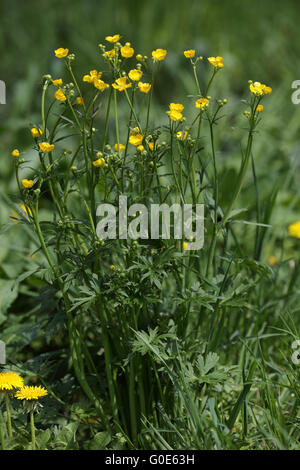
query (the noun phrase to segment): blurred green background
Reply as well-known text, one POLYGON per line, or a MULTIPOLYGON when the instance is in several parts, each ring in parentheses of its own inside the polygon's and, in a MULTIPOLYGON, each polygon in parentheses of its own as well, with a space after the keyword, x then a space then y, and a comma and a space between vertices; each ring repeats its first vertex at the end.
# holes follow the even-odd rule
MULTIPOLYGON (((97 46, 109 34, 121 33, 123 40, 131 42, 136 51, 150 56, 153 49, 160 47, 168 49, 167 60, 162 64, 155 92, 156 106, 161 105, 161 116, 165 116, 166 105, 172 100, 186 103, 186 97, 195 91, 189 63, 182 54, 185 49, 194 48, 203 56, 223 55, 225 66, 216 80, 213 97, 229 99, 226 109, 226 123, 219 127, 219 168, 226 170, 227 178, 222 187, 222 194, 225 201, 231 177, 235 177, 240 160, 240 142, 246 121, 242 114, 245 108, 241 101, 249 96, 248 79, 257 80, 272 86, 274 92, 264 100, 263 124, 254 144, 261 195, 267 198, 274 185, 280 188, 273 220, 272 238, 286 238, 288 224, 300 218, 299 159, 299 139, 300 107, 291 103, 291 83, 300 77, 300 61, 299 57, 300 31, 299 27, 300 3, 296 0, 281 1, 255 0, 249 2, 238 0, 174 0, 170 1, 112 0, 25 0, 1 0, 0 7, 1 26, 0 33, 0 78, 7 84, 7 105, 0 105, 0 222, 2 227, 9 219, 11 208, 8 204, 8 196, 16 191, 10 152, 15 146, 25 152, 31 151, 32 139, 29 130, 30 123, 40 123, 41 78, 49 72, 55 77, 66 77, 62 62, 56 59, 53 52, 56 47, 67 47, 76 54, 74 69, 80 76, 93 68, 102 69, 103 63, 97 46)), ((20 258, 13 249, 14 238, 5 232, 0 239, 1 277, 14 277, 14 269, 4 270, 15 258, 21 271, 20 258)), ((251 172, 240 200, 244 208, 255 204, 251 172)), ((203 64, 201 80, 205 80, 209 67, 203 64)))

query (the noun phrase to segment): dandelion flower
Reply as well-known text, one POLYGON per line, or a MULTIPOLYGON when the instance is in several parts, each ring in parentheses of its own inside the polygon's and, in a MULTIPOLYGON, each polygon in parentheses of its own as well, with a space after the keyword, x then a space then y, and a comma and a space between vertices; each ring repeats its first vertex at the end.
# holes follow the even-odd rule
POLYGON ((17 399, 24 400, 37 400, 41 397, 45 396, 49 393, 47 391, 44 387, 38 386, 23 386, 21 389, 16 392, 15 396, 17 399))
POLYGON ((193 58, 195 55, 195 50, 191 49, 189 50, 184 51, 184 56, 187 58, 193 58))
POLYGON ((143 73, 141 70, 136 69, 132 69, 128 74, 129 78, 133 81, 139 81, 143 73))
POLYGON ((0 391, 9 390, 14 390, 12 389, 23 387, 24 383, 23 382, 23 378, 15 372, 9 372, 11 371, 7 372, 1 372, 0 375, 0 391))
POLYGON ((47 142, 41 142, 40 144, 39 142, 39 147, 42 152, 47 153, 51 152, 54 148, 55 146, 54 144, 50 144, 47 142))
POLYGON ((140 91, 143 93, 148 93, 150 90, 152 85, 148 83, 144 82, 138 82, 138 86, 140 91))
POLYGON ((115 43, 119 41, 121 37, 119 34, 116 34, 112 36, 107 36, 105 37, 106 41, 110 42, 111 43, 115 43))
POLYGON ((55 96, 56 100, 61 101, 65 101, 67 100, 66 96, 61 88, 60 88, 55 92, 55 96))
POLYGON ((122 57, 127 58, 128 58, 132 57, 134 53, 134 49, 131 47, 129 42, 124 45, 126 46, 121 47, 121 53, 122 57))
POLYGON ((29 189, 33 187, 34 183, 34 181, 33 180, 23 179, 22 180, 22 184, 24 188, 29 189))
POLYGON ((11 153, 12 156, 18 158, 20 154, 19 150, 18 149, 14 149, 11 153))
POLYGON ((167 50, 163 49, 157 49, 153 51, 152 50, 152 55, 153 59, 157 61, 161 61, 164 60, 167 54, 167 50))
POLYGON ((57 58, 63 58, 67 56, 69 52, 69 49, 65 48, 59 48, 54 51, 57 58))
POLYGON ((300 239, 300 221, 298 221, 294 223, 289 225, 288 229, 289 231, 289 235, 293 237, 298 238, 300 239))

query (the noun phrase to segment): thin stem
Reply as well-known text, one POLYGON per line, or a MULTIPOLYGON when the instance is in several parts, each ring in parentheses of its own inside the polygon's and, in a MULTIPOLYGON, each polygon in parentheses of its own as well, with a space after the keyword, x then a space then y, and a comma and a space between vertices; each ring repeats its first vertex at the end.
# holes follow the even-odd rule
POLYGON ((12 436, 12 432, 11 415, 10 406, 8 393, 6 391, 5 396, 5 400, 6 408, 7 418, 8 434, 11 439, 12 436))
POLYGON ((35 430, 34 419, 34 411, 32 410, 30 410, 30 424, 31 432, 32 446, 32 450, 36 450, 35 430))

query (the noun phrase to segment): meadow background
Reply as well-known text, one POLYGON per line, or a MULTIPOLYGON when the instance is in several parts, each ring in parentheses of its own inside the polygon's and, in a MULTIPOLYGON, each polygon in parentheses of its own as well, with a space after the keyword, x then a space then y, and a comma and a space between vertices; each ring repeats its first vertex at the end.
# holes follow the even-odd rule
MULTIPOLYGON (((158 116, 163 116, 170 101, 183 102, 193 86, 193 77, 182 51, 193 48, 203 56, 223 56, 225 65, 214 86, 216 95, 227 99, 226 119, 229 124, 217 133, 219 164, 226 174, 222 186, 222 200, 225 204, 231 185, 232 178, 236 176, 240 160, 240 142, 243 124, 241 100, 248 96, 248 80, 260 81, 273 87, 272 95, 264 102, 263 123, 255 142, 256 168, 261 200, 265 199, 276 187, 278 194, 269 230, 260 260, 266 263, 271 255, 285 266, 295 265, 299 256, 299 241, 288 236, 288 225, 300 219, 300 159, 300 107, 291 102, 292 82, 300 78, 300 64, 299 55, 300 33, 299 27, 300 5, 296 0, 280 1, 253 0, 249 2, 236 0, 217 1, 207 0, 140 1, 136 0, 118 1, 38 0, 16 1, 0 0, 0 79, 5 81, 7 88, 7 105, 0 105, 0 222, 2 230, 0 234, 0 339, 3 332, 8 343, 8 357, 11 362, 25 362, 39 356, 39 363, 31 366, 31 370, 41 366, 43 354, 50 350, 40 330, 21 326, 34 307, 32 299, 38 295, 41 286, 37 280, 16 283, 15 280, 27 270, 32 246, 30 235, 23 225, 15 226, 10 220, 13 206, 11 197, 17 190, 10 154, 13 148, 18 147, 30 157, 32 152, 31 123, 40 123, 41 76, 50 73, 53 77, 64 76, 62 63, 56 60, 53 51, 59 47, 67 47, 76 54, 74 72, 80 76, 94 68, 101 69, 98 45, 106 35, 119 33, 134 46, 136 51, 150 56, 153 49, 164 48, 168 50, 168 59, 162 65, 154 93, 155 107, 158 116)), ((249 221, 255 210, 255 195, 250 171, 238 202, 238 207, 248 207, 249 221)), ((250 225, 236 230, 243 238, 243 248, 247 254, 252 253, 255 228, 250 225)), ((289 361, 292 352, 287 341, 280 345, 282 355, 289 361)), ((273 327, 284 328, 278 309, 271 323, 273 327)), ((55 343, 50 343, 53 350, 61 346, 57 337, 55 343)), ((297 309, 293 303, 293 319, 297 324, 297 309)), ((43 377, 43 370, 39 367, 39 377, 43 377)), ((59 422, 53 414, 53 423, 59 422)), ((298 279, 295 288, 299 292, 298 279)))

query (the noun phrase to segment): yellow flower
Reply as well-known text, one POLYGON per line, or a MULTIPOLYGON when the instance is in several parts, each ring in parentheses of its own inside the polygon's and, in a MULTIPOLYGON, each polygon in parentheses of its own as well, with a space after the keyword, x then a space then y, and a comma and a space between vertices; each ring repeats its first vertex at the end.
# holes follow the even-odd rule
POLYGON ((186 131, 182 132, 184 131, 178 131, 177 134, 177 139, 181 141, 186 139, 188 132, 186 131))
POLYGON ((29 207, 27 207, 23 204, 21 204, 20 207, 26 214, 32 216, 32 213, 29 207))
POLYGON ((24 383, 22 377, 17 374, 17 373, 8 371, 10 372, 1 372, 0 375, 0 391, 9 390, 13 390, 14 388, 18 388, 23 387, 24 383))
POLYGON ((143 145, 139 145, 138 147, 137 145, 137 151, 141 152, 144 151, 144 146, 143 145))
POLYGON ((83 105, 84 103, 84 99, 81 97, 77 97, 76 100, 76 104, 79 105, 83 105))
POLYGON ((288 229, 289 231, 289 235, 293 237, 298 238, 300 239, 300 221, 298 221, 294 223, 290 225, 289 225, 288 229))
POLYGON ((132 69, 132 71, 131 69, 128 75, 131 80, 135 81, 139 81, 143 73, 141 70, 136 69, 132 69))
POLYGON ((187 58, 193 58, 195 55, 195 50, 191 49, 189 50, 184 51, 184 56, 187 58))
POLYGON ((114 58, 115 57, 115 53, 116 53, 115 49, 110 49, 112 50, 105 51, 104 54, 110 59, 114 58))
POLYGON ((278 261, 276 257, 274 256, 269 256, 267 260, 268 264, 272 266, 274 266, 277 262, 278 261))
POLYGON ((131 135, 129 139, 129 143, 137 147, 142 144, 143 139, 143 135, 138 133, 131 135))
POLYGON ((69 49, 65 48, 59 48, 54 51, 57 58, 63 58, 67 56, 69 52, 69 49))
POLYGON ((46 153, 50 152, 54 149, 55 145, 54 144, 50 144, 47 142, 41 142, 40 144, 39 142, 39 147, 42 152, 46 153))
POLYGON ((97 71, 98 70, 91 70, 89 74, 90 75, 85 75, 83 76, 83 80, 84 82, 93 83, 95 79, 100 79, 102 75, 102 73, 97 71))
POLYGON ((149 142, 148 145, 151 151, 155 151, 157 149, 157 145, 159 144, 153 142, 149 142))
POLYGON ((263 84, 259 82, 250 82, 250 86, 249 87, 251 92, 257 96, 261 96, 269 94, 272 92, 272 88, 263 84))
POLYGON ((121 47, 121 53, 122 57, 127 58, 128 58, 132 57, 134 53, 134 49, 130 46, 130 43, 126 43, 125 46, 121 47))
POLYGON ((105 162, 105 159, 101 157, 96 160, 92 162, 93 166, 98 167, 102 166, 105 162))
POLYGON ((19 150, 18 149, 14 149, 11 153, 12 156, 18 158, 20 154, 19 150))
POLYGON ((115 266, 114 265, 110 265, 110 269, 113 270, 115 269, 115 266))
POLYGON ((261 105, 259 105, 256 107, 256 111, 260 113, 261 112, 263 111, 263 105, 259 104, 261 105))
POLYGON ((138 86, 140 91, 143 93, 148 93, 150 90, 152 85, 148 83, 144 82, 138 82, 138 86))
POLYGON ((152 52, 152 56, 154 60, 161 61, 165 59, 167 52, 167 50, 163 49, 157 49, 153 51, 152 52))
POLYGON ((224 64, 223 65, 224 58, 222 57, 219 56, 215 57, 208 57, 208 61, 215 67, 218 69, 223 68, 224 64))
POLYGON ((209 99, 207 98, 202 98, 204 97, 200 98, 195 102, 196 109, 197 108, 201 110, 204 110, 208 108, 209 104, 209 99))
POLYGON ((98 79, 94 79, 93 83, 95 88, 96 88, 101 91, 102 91, 109 87, 109 84, 106 83, 102 80, 98 79))
POLYGON ((184 107, 182 104, 176 103, 170 103, 169 108, 170 109, 167 113, 172 121, 177 121, 183 118, 181 111, 183 111, 184 107))
POLYGON ((22 180, 22 184, 24 188, 28 189, 32 188, 33 184, 34 186, 34 182, 33 180, 23 179, 22 180))
POLYGON ((38 129, 34 127, 31 129, 31 133, 34 138, 37 138, 41 136, 42 134, 43 136, 43 130, 39 128, 40 129, 38 129))
POLYGON ((61 101, 65 101, 67 100, 66 96, 61 88, 60 88, 55 92, 55 96, 56 100, 61 101))
POLYGON ((57 87, 61 86, 63 82, 62 79, 57 79, 52 81, 53 85, 57 87))
POLYGON ((175 111, 182 112, 184 108, 185 107, 181 104, 177 103, 178 104, 174 103, 170 103, 169 108, 171 111, 175 111))
POLYGON ((16 392, 15 396, 17 399, 24 400, 37 400, 41 397, 45 396, 49 393, 47 391, 44 387, 38 386, 23 386, 21 389, 16 392))
POLYGON ((120 91, 124 91, 127 88, 131 87, 132 85, 131 83, 127 83, 127 78, 125 77, 120 77, 122 78, 118 78, 112 85, 114 88, 120 91))
POLYGON ((115 150, 117 151, 119 150, 120 152, 124 150, 125 149, 125 145, 121 144, 120 143, 118 147, 118 145, 117 142, 114 146, 115 150))
POLYGON ((116 34, 112 36, 107 36, 105 37, 106 41, 110 42, 111 43, 115 43, 119 41, 121 37, 119 34, 116 34))
POLYGON ((141 133, 141 129, 140 131, 139 127, 134 127, 136 128, 131 128, 130 133, 132 134, 130 135, 135 135, 141 133))

